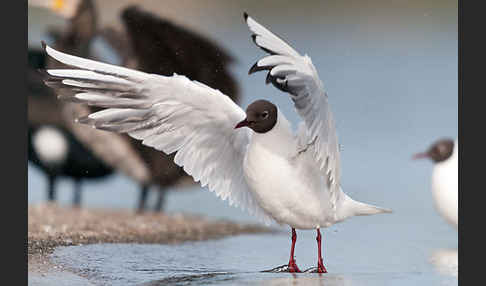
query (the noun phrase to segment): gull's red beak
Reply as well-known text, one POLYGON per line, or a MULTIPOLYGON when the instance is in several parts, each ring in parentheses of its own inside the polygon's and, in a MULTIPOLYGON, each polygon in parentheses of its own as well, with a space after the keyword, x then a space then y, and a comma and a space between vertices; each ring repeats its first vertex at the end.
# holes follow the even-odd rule
POLYGON ((429 157, 428 153, 424 152, 422 153, 418 153, 413 156, 412 159, 417 160, 415 159, 419 159, 428 158, 429 157))
POLYGON ((240 122, 234 127, 235 129, 247 126, 249 125, 249 121, 248 123, 247 119, 244 119, 244 120, 240 122))

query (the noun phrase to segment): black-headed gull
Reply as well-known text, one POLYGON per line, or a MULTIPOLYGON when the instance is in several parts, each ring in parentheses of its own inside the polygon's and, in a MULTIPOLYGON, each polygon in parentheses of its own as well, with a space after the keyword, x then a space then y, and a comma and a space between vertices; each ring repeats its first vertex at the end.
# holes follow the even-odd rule
POLYGON ((459 144, 457 139, 455 140, 447 138, 436 141, 426 152, 415 154, 414 159, 429 158, 435 163, 432 175, 432 192, 436 208, 442 217, 449 223, 457 229, 458 225, 458 152, 459 144))
POLYGON ((177 151, 174 161, 197 181, 231 205, 239 206, 268 223, 273 220, 281 224, 288 224, 292 229, 292 242, 289 263, 281 268, 293 272, 300 272, 293 257, 296 235, 295 229, 317 229, 318 261, 317 272, 327 272, 321 257, 321 239, 320 228, 328 227, 349 217, 390 212, 389 210, 353 200, 342 191, 340 184, 340 155, 334 123, 323 86, 309 57, 302 56, 282 40, 245 14, 245 20, 253 34, 253 39, 256 44, 271 55, 258 61, 249 71, 269 70, 266 81, 272 83, 278 88, 289 93, 297 111, 303 120, 296 134, 292 133, 291 124, 274 104, 265 100, 258 100, 250 104, 245 111, 219 91, 179 74, 169 77, 142 72, 69 55, 45 46, 46 52, 56 60, 78 69, 47 70, 47 84, 56 88, 63 98, 85 103, 106 109, 79 118, 79 122, 104 130, 126 133, 147 145, 169 154, 177 151))

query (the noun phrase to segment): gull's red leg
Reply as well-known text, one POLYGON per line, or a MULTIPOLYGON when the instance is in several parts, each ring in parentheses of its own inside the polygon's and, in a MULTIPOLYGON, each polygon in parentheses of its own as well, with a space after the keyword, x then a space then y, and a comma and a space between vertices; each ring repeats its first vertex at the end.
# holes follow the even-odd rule
POLYGON ((323 264, 323 262, 321 254, 321 235, 320 230, 321 229, 317 228, 317 238, 316 238, 318 246, 318 264, 317 269, 318 273, 327 273, 327 271, 323 264))
POLYGON ((289 272, 301 272, 297 266, 295 261, 294 258, 294 250, 297 237, 296 232, 294 228, 292 228, 292 242, 290 256, 289 262, 288 266, 289 272))

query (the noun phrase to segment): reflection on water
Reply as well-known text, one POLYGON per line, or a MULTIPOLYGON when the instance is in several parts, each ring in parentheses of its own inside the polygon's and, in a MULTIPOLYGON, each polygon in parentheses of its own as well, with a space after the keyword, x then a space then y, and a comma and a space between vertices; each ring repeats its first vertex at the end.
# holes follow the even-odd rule
MULTIPOLYGON (((344 231, 334 235, 328 233, 324 250, 324 262, 329 273, 325 274, 309 273, 265 273, 261 271, 287 262, 290 239, 287 233, 252 235, 244 235, 217 240, 190 242, 176 245, 104 244, 65 247, 57 248, 51 256, 54 263, 58 263, 88 279, 92 284, 113 285, 283 285, 371 285, 375 286, 386 285, 436 285, 438 281, 448 285, 457 285, 457 277, 442 274, 436 270, 422 250, 420 244, 413 242, 413 246, 403 247, 403 243, 396 241, 385 243, 375 240, 366 240, 366 231, 360 231, 364 236, 358 240, 344 231)), ((314 232, 301 231, 297 242, 296 257, 299 268, 306 269, 316 265, 314 232)), ((404 240, 411 240, 409 236, 404 240)))
POLYGON ((430 262, 436 267, 439 272, 447 275, 451 275, 457 277, 458 275, 458 249, 440 249, 433 252, 430 258, 430 262))
POLYGON ((282 277, 270 279, 263 279, 261 285, 269 285, 273 286, 282 285, 299 285, 322 286, 348 286, 353 285, 350 279, 342 275, 326 274, 320 275, 316 274, 311 276, 295 275, 286 277, 282 277))
POLYGON ((233 275, 229 273, 206 273, 204 274, 189 275, 183 276, 179 276, 169 277, 158 280, 140 284, 142 286, 152 286, 173 285, 182 285, 197 284, 206 282, 210 280, 213 282, 230 281, 233 279, 233 275))
POLYGON ((286 277, 274 277, 268 278, 258 274, 243 274, 238 277, 234 274, 228 273, 209 273, 211 274, 192 275, 177 277, 171 277, 145 283, 139 284, 141 286, 183 285, 197 285, 210 283, 213 284, 246 285, 250 284, 255 285, 267 285, 271 286, 284 285, 293 285, 297 286, 301 285, 318 286, 348 286, 352 285, 351 280, 341 275, 335 275, 331 274, 325 275, 303 276, 302 274, 287 274, 286 277))

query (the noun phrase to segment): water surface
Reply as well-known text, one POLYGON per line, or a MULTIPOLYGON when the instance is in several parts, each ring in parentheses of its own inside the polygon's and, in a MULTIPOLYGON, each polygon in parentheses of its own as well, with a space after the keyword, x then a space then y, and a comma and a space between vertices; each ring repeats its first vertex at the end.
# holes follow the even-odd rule
MULTIPOLYGON (((457 285, 457 267, 454 273, 454 263, 447 262, 447 257, 435 257, 448 265, 449 271, 439 272, 435 264, 429 263, 431 257, 430 249, 426 247, 411 247, 400 243, 396 240, 385 243, 376 240, 372 241, 366 238, 367 233, 362 233, 359 239, 352 239, 344 232, 325 235, 324 260, 329 273, 321 275, 313 273, 262 273, 261 271, 286 263, 288 259, 289 238, 287 234, 244 235, 217 240, 202 242, 191 242, 178 245, 106 244, 58 248, 52 256, 54 262, 63 264, 75 272, 85 277, 93 284, 106 285, 276 285, 284 283, 302 285, 457 285)), ((302 270, 316 266, 316 248, 313 233, 303 232, 299 236, 296 252, 297 263, 302 270)))

